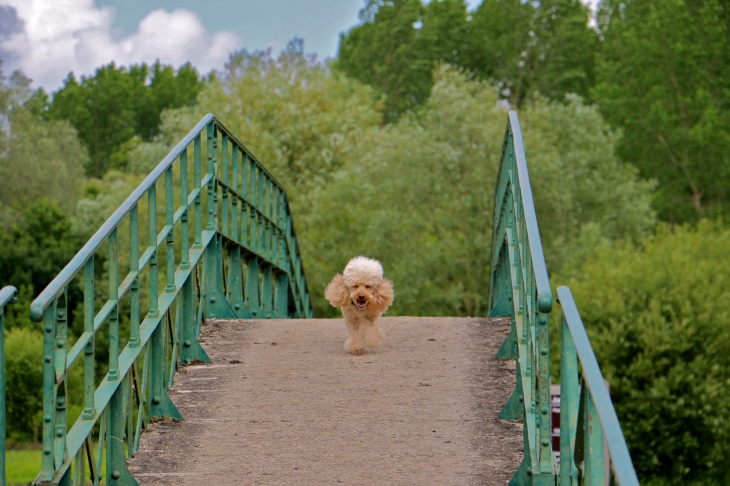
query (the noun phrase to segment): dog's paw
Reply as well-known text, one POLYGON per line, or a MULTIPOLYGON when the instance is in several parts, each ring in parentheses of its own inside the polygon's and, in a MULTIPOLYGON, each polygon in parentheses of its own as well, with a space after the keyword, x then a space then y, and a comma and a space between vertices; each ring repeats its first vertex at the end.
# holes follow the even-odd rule
POLYGON ((368 346, 374 347, 379 346, 382 342, 384 338, 384 334, 382 330, 378 327, 372 326, 364 329, 362 333, 364 341, 366 342, 368 346))
POLYGON ((361 340, 356 341, 351 338, 346 340, 344 348, 349 353, 353 355, 358 356, 363 355, 364 347, 361 340))

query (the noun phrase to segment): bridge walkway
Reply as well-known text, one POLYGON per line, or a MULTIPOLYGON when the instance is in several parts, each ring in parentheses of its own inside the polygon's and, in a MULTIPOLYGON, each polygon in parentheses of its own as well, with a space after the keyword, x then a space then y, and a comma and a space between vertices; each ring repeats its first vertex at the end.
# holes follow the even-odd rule
POLYGON ((141 485, 328 484, 368 485, 380 484, 439 485, 506 485, 522 460, 522 425, 496 419, 515 386, 515 362, 492 359, 509 331, 509 319, 389 317, 382 320, 387 339, 381 347, 362 356, 347 355, 342 348, 346 333, 342 319, 213 321, 203 327, 201 340, 213 364, 191 365, 178 372, 170 394, 185 421, 152 424, 142 436, 140 450, 129 462, 129 469, 141 485))

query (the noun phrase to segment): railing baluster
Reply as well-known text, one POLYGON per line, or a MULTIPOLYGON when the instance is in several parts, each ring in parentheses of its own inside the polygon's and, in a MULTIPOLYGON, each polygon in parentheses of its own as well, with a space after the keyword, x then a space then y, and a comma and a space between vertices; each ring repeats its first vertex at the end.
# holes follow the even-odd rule
POLYGON ((180 269, 187 269, 190 267, 189 258, 190 249, 189 238, 189 208, 188 203, 189 197, 188 176, 187 147, 180 153, 180 199, 183 210, 181 217, 181 260, 180 269))
POLYGON ((577 420, 578 398, 578 365, 575 345, 564 317, 561 316, 561 330, 560 395, 560 467, 559 486, 570 486, 577 484, 578 474, 574 459, 577 420))
POLYGON ((157 245, 157 223, 156 188, 154 184, 148 191, 148 248, 151 252, 149 263, 149 297, 150 301, 149 310, 149 317, 155 317, 158 315, 159 304, 158 285, 158 268, 157 245))
POLYGON ((170 293, 175 292, 175 284, 174 280, 175 266, 174 237, 173 225, 174 221, 174 203, 173 178, 172 165, 165 171, 165 183, 166 187, 165 192, 165 210, 166 218, 165 227, 167 232, 166 241, 166 258, 167 274, 165 292, 170 293))
POLYGON ((109 299, 114 305, 109 317, 109 368, 108 375, 110 382, 119 379, 119 326, 118 285, 118 258, 117 235, 117 229, 114 227, 108 239, 108 283, 109 287, 108 291, 109 299))
POLYGON ((194 206, 194 248, 202 248, 202 199, 201 174, 202 170, 201 153, 201 137, 199 133, 194 140, 194 189, 199 191, 195 199, 194 206))
POLYGON ((95 353, 94 318, 95 281, 94 262, 94 255, 92 254, 84 265, 84 332, 93 333, 84 349, 84 408, 82 414, 82 418, 86 420, 92 419, 95 414, 94 396, 95 386, 95 368, 94 363, 95 353))
POLYGON ((139 327, 140 325, 140 311, 139 274, 139 238, 138 205, 135 203, 130 212, 130 273, 135 274, 130 290, 130 346, 134 347, 138 347, 140 343, 139 327))
POLYGON ((231 237, 235 242, 239 242, 238 221, 239 216, 238 205, 238 198, 240 194, 240 190, 238 182, 238 168, 239 164, 238 157, 239 150, 237 145, 233 142, 232 147, 232 163, 231 161, 232 169, 232 181, 231 185, 234 189, 235 195, 231 196, 231 204, 232 208, 231 213, 231 237))
POLYGON ((283 189, 253 156, 212 115, 207 115, 120 207, 31 305, 31 319, 43 322, 44 350, 43 438, 42 481, 81 485, 87 466, 93 485, 102 482, 101 462, 106 455, 108 485, 132 482, 124 460, 138 450, 141 431, 152 416, 182 418, 167 394, 180 361, 210 361, 197 340, 203 316, 248 317, 289 317, 289 299, 294 295, 297 317, 307 317, 309 304, 299 256, 283 189), (67 289, 83 268, 83 332, 69 352, 67 289), (83 407, 70 435, 67 424, 68 390, 67 370, 84 354, 83 407), (95 332, 108 322, 109 337, 108 373, 96 389, 95 332), (96 309, 95 254, 106 243, 108 252, 107 265, 108 289, 102 306, 96 309), (129 220, 129 272, 120 280, 118 231, 126 216, 129 220), (120 350, 120 311, 128 292, 130 327, 127 348, 120 350), (140 249, 139 204, 147 196, 147 243, 140 249), (166 280, 163 293, 159 293, 159 245, 165 240, 166 280), (201 264, 206 266, 209 282, 203 282, 196 295, 195 283, 201 264), (178 222, 181 242, 179 267, 176 267, 175 240, 178 222), (193 144, 193 190, 191 194, 188 153, 193 144), (164 199, 158 208, 157 186, 164 174, 164 199), (202 156, 202 134, 205 129, 207 161, 204 171, 202 156), (140 286, 145 269, 148 273, 149 296, 140 286), (245 254, 248 271, 243 294, 242 258, 245 254), (180 175, 179 187, 174 183, 174 164, 179 160, 180 175), (149 298, 149 312, 142 321, 143 295, 149 298), (158 232, 158 212, 165 211, 164 230, 158 232), (93 452, 92 437, 99 429, 99 451, 93 452), (144 370, 140 384, 137 365, 144 354, 144 370), (221 134, 220 166, 218 162, 218 130, 221 134), (180 207, 175 205, 175 191, 180 195, 180 207), (209 212, 204 226, 202 208, 209 212))
MULTIPOLYGON (((215 125, 212 121, 207 128, 207 156, 208 158, 206 175, 210 175, 214 173, 216 156, 217 151, 216 146, 216 129, 215 125)), ((206 230, 215 230, 215 212, 216 208, 214 200, 215 184, 214 178, 211 178, 207 187, 207 200, 208 216, 206 230)))
POLYGON ((221 136, 221 163, 220 167, 221 179, 223 183, 222 190, 222 213, 221 217, 222 221, 222 235, 229 236, 229 187, 228 152, 228 135, 223 132, 221 136))
POLYGON ((52 479, 55 471, 54 464, 54 445, 55 389, 55 379, 56 375, 54 363, 55 343, 55 319, 57 299, 53 299, 52 303, 44 311, 43 317, 44 335, 43 411, 43 450, 41 480, 46 482, 52 479))
POLYGON ((248 229, 249 225, 249 219, 248 215, 249 209, 249 181, 250 177, 248 176, 250 168, 247 153, 242 151, 241 164, 241 191, 240 193, 245 202, 241 202, 241 237, 240 241, 242 245, 249 246, 249 241, 248 239, 249 233, 248 229))
POLYGON ((258 199, 256 167, 255 162, 251 159, 249 164, 250 170, 250 192, 249 190, 250 217, 249 248, 253 251, 258 253, 258 234, 257 227, 258 215, 257 217, 258 209, 258 199))

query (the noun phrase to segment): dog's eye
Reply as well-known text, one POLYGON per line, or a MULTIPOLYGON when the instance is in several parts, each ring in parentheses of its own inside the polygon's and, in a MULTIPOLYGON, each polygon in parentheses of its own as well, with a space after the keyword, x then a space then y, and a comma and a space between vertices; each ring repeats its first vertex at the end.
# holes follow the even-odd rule
POLYGON ((371 289, 371 286, 367 285, 364 287, 367 289, 371 289))

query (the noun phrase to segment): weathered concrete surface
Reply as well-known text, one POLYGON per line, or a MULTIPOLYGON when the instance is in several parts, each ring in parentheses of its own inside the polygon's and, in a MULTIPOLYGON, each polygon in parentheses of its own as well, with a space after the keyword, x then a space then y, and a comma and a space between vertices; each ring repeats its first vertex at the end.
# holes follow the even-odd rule
POLYGON ((521 460, 521 425, 496 420, 499 413, 514 387, 514 363, 492 360, 509 329, 508 320, 500 319, 396 317, 382 320, 387 339, 380 348, 357 357, 346 354, 342 347, 347 334, 342 320, 256 321, 217 321, 204 327, 204 345, 214 364, 188 367, 179 372, 170 395, 186 420, 180 423, 154 424, 142 438, 140 452, 130 462, 130 469, 141 485, 235 485, 239 484, 304 485, 340 484, 357 485, 506 485, 521 460))

